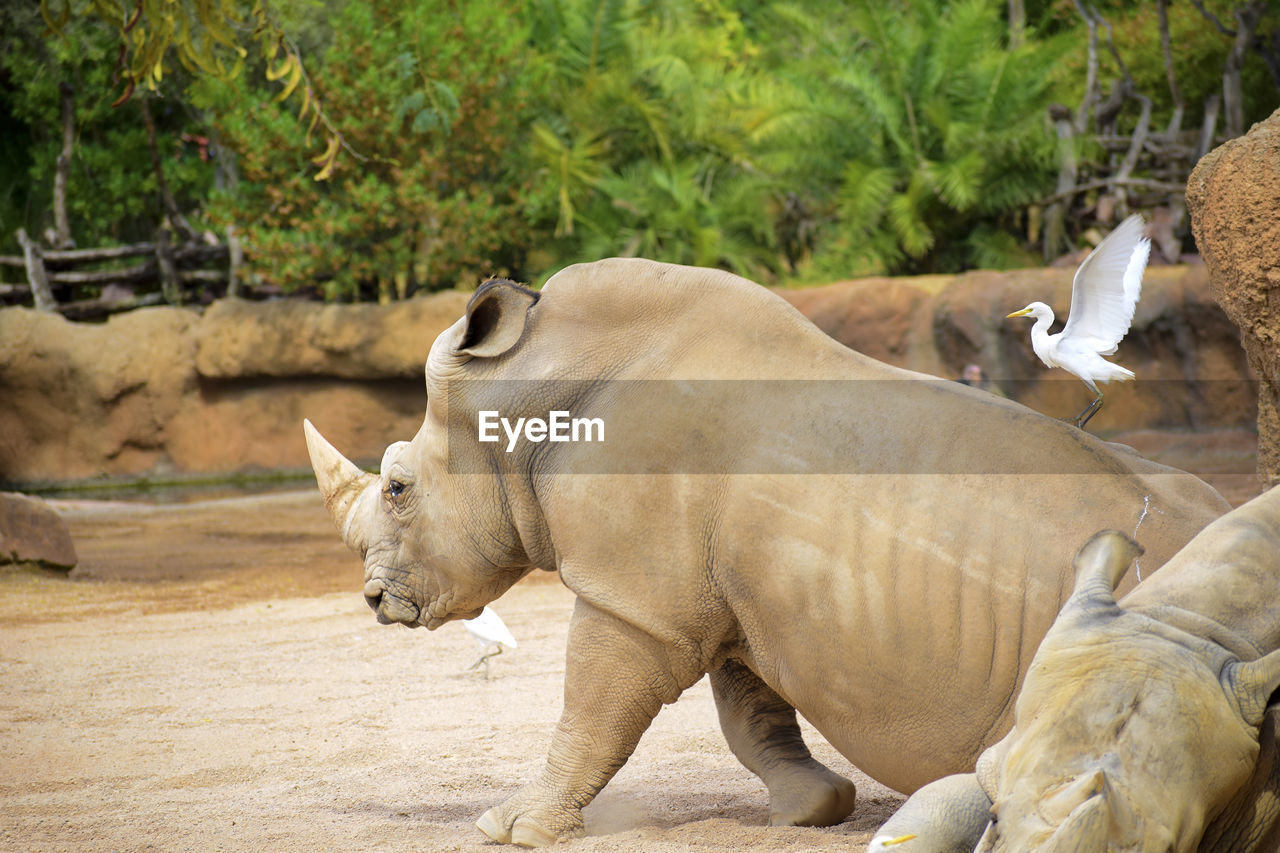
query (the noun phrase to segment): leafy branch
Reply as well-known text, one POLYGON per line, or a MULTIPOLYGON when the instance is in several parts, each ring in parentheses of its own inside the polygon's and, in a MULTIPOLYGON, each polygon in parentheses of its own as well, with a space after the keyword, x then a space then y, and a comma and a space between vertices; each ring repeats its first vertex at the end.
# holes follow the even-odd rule
MULTIPOLYGON (((80 14, 93 14, 117 31, 120 41, 114 76, 124 82, 124 89, 111 106, 120 106, 132 97, 140 83, 155 92, 164 77, 169 58, 175 56, 183 68, 195 75, 206 75, 228 83, 242 73, 248 53, 237 33, 248 31, 250 41, 258 43, 266 64, 265 78, 282 86, 272 100, 281 104, 299 91, 302 102, 296 119, 301 122, 309 120, 306 141, 310 146, 313 132, 321 124, 329 136, 323 150, 309 159, 317 168, 314 181, 326 181, 331 177, 341 149, 363 163, 369 159, 352 148, 325 110, 303 63, 300 51, 264 0, 256 0, 246 17, 236 8, 235 0, 131 0, 98 0, 92 0, 80 14)), ((40 11, 51 32, 59 34, 76 13, 71 0, 41 0, 40 11)))

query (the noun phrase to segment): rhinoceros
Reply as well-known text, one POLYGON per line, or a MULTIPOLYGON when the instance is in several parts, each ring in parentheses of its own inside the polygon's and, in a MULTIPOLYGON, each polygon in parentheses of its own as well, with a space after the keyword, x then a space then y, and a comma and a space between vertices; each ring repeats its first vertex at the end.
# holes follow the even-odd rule
POLYGON ((1229 506, 1205 483, 989 393, 884 365, 840 345, 773 292, 727 272, 631 259, 612 259, 563 269, 537 293, 498 279, 478 287, 461 319, 438 336, 427 357, 427 416, 415 437, 388 446, 377 476, 348 461, 307 421, 304 428, 319 488, 344 540, 365 561, 364 595, 381 622, 435 628, 452 619, 472 618, 530 571, 554 571, 577 596, 568 638, 563 710, 542 775, 478 818, 479 829, 496 841, 542 846, 583 832, 582 809, 623 765, 659 709, 709 672, 723 732, 734 755, 766 783, 773 824, 833 825, 854 808, 854 785, 812 758, 797 727, 797 709, 858 768, 901 792, 967 768, 1006 731, 1021 674, 1070 587, 1070 553, 1085 536, 1120 519, 1139 529, 1149 546, 1141 570, 1152 571, 1229 506), (558 414, 604 425, 592 441, 544 441, 558 414), (532 435, 518 417, 543 424, 532 435))
POLYGON ((1075 589, 1035 654, 1015 706, 1014 729, 979 758, 976 774, 954 775, 921 788, 877 834, 869 849, 899 853, 941 853, 954 850, 1013 853, 1102 853, 1106 851, 1272 853, 1280 848, 1280 765, 1276 734, 1280 705, 1272 703, 1280 680, 1280 489, 1273 489, 1212 523, 1153 575, 1116 604, 1113 587, 1142 549, 1124 533, 1104 530, 1088 542, 1077 555, 1075 589))

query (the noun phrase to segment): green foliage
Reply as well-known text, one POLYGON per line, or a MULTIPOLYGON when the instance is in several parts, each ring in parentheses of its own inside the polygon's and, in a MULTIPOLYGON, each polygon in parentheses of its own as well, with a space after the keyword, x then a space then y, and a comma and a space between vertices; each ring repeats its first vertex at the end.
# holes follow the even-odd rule
POLYGON ((337 14, 328 52, 312 61, 315 85, 344 138, 357 152, 370 152, 366 161, 339 160, 332 182, 318 186, 307 173, 305 129, 286 110, 267 100, 248 75, 229 83, 202 80, 201 95, 225 144, 239 153, 240 189, 214 197, 209 216, 242 227, 252 248, 253 269, 265 280, 289 287, 302 283, 320 283, 328 297, 357 298, 365 288, 384 297, 415 287, 446 287, 517 269, 531 240, 526 205, 530 190, 523 169, 531 142, 523 130, 532 122, 531 102, 538 86, 540 59, 531 52, 516 6, 502 1, 450 4, 420 0, 402 5, 347 3, 337 14))
MULTIPOLYGON (((53 224, 51 200, 56 160, 62 148, 59 83, 68 82, 75 88, 76 151, 68 177, 67 202, 71 231, 82 247, 150 239, 162 216, 144 130, 136 102, 113 110, 111 76, 116 47, 112 33, 92 17, 71 21, 60 35, 41 39, 44 24, 36 8, 12 8, 0 16, 0 71, 8 85, 0 86, 0 113, 8 127, 4 144, 15 149, 13 157, 0 157, 0 239, 11 253, 18 251, 14 233, 21 226, 36 236, 53 224)), ((199 146, 182 140, 182 133, 197 134, 201 132, 176 100, 153 98, 152 111, 159 130, 157 142, 168 185, 185 209, 190 209, 211 190, 213 167, 201 159, 199 146)))
POLYGON ((789 182, 807 187, 814 209, 824 213, 815 242, 811 276, 846 276, 855 271, 943 271, 968 267, 980 262, 1002 266, 1022 260, 1022 252, 997 252, 1003 242, 986 239, 992 228, 1016 226, 1018 211, 1052 186, 1053 150, 1043 119, 1048 94, 1047 77, 1061 50, 1055 42, 1007 50, 1000 4, 984 0, 883 4, 866 1, 847 5, 835 26, 798 5, 775 8, 773 26, 784 29, 784 41, 814 43, 820 48, 786 73, 787 82, 806 93, 807 105, 785 131, 799 137, 803 147, 792 150, 776 137, 770 142, 789 182), (804 151, 817 149, 835 156, 808 158, 804 151))
MULTIPOLYGON (((298 0, 94 0, 93 9, 121 11, 105 24, 81 1, 43 0, 49 15, 73 12, 56 36, 44 39, 37 9, 0 9, 0 129, 0 227, 8 241, 18 224, 38 233, 52 220, 48 208, 59 141, 57 84, 70 79, 78 91, 77 146, 69 195, 75 236, 82 246, 147 237, 162 217, 136 103, 109 108, 124 85, 110 76, 124 38, 123 74, 151 87, 166 178, 187 215, 219 229, 234 225, 246 240, 250 272, 263 282, 344 299, 401 297, 414 290, 473 284, 492 273, 535 282, 570 262, 624 254, 727 268, 758 279, 831 279, 871 273, 934 272, 1025 264, 1037 201, 1053 193, 1057 147, 1045 111, 1050 101, 1079 104, 1084 75, 1086 31, 1072 0, 1027 0, 1025 42, 1009 50, 1004 0, 858 0, 835 4, 810 0, 298 0), (211 137, 209 163, 181 135, 211 137), (167 55, 190 64, 195 73, 158 63, 167 55)), ((1155 100, 1155 127, 1163 128, 1171 111, 1152 2, 1097 0, 1139 89, 1155 100)), ((1185 2, 1169 5, 1188 129, 1198 124, 1203 97, 1218 90, 1229 41, 1185 2)), ((1269 114, 1277 95, 1260 60, 1245 62, 1247 121, 1269 114)), ((1204 0, 1226 22, 1237 0, 1204 0)), ((1118 73, 1104 46, 1099 75, 1105 84, 1118 73)))
POLYGON ((657 4, 625 3, 618 0, 545 0, 533 10, 535 42, 555 61, 555 92, 533 129, 538 180, 553 190, 554 208, 537 211, 554 232, 554 254, 569 261, 612 255, 639 255, 667 261, 724 267, 745 274, 769 278, 778 267, 772 223, 776 180, 753 165, 750 138, 757 117, 750 90, 756 72, 749 70, 754 50, 735 11, 717 0, 687 0, 657 4))

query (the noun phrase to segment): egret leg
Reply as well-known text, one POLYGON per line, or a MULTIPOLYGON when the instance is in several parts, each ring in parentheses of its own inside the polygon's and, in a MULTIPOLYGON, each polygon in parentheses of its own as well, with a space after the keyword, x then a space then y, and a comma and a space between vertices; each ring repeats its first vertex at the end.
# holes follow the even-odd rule
POLYGON ((502 653, 502 646, 498 645, 495 651, 485 653, 470 666, 466 671, 472 671, 483 665, 484 667, 485 679, 489 680, 489 659, 502 653))
POLYGON ((1083 430, 1088 421, 1101 409, 1103 402, 1103 395, 1098 391, 1096 398, 1074 419, 1074 425, 1083 430))

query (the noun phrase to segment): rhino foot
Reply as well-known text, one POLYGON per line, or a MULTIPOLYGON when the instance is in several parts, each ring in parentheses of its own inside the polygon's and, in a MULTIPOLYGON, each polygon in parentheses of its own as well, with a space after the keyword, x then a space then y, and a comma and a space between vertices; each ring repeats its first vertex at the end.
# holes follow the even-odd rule
POLYGON ((583 835, 584 829, 580 810, 534 805, 533 797, 521 791, 503 803, 488 810, 477 820, 476 825, 486 836, 499 843, 511 843, 526 847, 539 847, 548 846, 583 835))
POLYGON ((802 772, 784 779, 771 778, 769 787, 770 799, 770 826, 829 826, 841 823, 853 810, 856 798, 856 788, 853 782, 814 762, 815 767, 808 767, 802 772))

